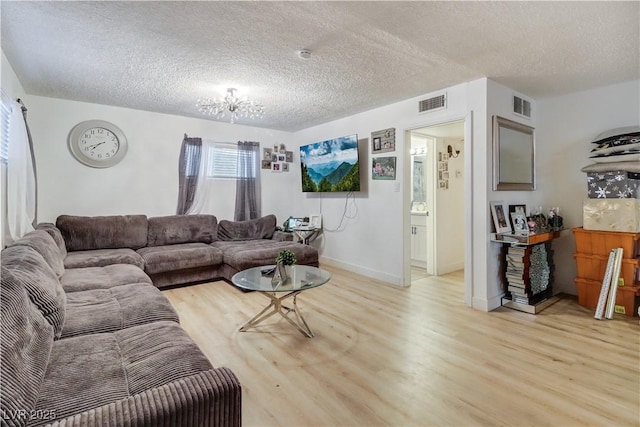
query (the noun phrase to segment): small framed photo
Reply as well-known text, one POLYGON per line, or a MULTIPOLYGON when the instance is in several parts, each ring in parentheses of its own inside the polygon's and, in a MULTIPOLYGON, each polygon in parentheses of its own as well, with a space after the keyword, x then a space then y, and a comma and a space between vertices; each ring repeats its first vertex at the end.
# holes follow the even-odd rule
POLYGON ((372 147, 372 151, 373 153, 380 152, 382 148, 381 137, 375 137, 373 138, 372 147))
POLYGON ((372 160, 372 180, 396 180, 396 157, 374 157, 372 160))
POLYGON ((287 151, 285 152, 286 162, 292 163, 293 161, 293 151, 287 151))
POLYGON ((278 161, 283 162, 285 161, 285 155, 278 155, 278 161))
POLYGON ((520 214, 521 214, 526 217, 526 205, 522 204, 516 204, 512 205, 509 205, 509 214, 514 213, 514 212, 520 214))
POLYGON ((262 160, 262 169, 271 169, 271 160, 262 160))
POLYGON ((525 235, 529 235, 529 229, 526 216, 522 213, 512 212, 511 216, 514 234, 525 235))
POLYGON ((272 165, 272 171, 275 172, 282 172, 281 165, 279 162, 272 162, 271 167, 272 165))
POLYGON ((278 155, 277 153, 273 153, 271 157, 271 162, 277 162, 278 160, 278 155))
POLYGON ((490 202, 490 207, 493 220, 496 231, 496 233, 500 234, 505 233, 512 233, 511 224, 507 216, 508 208, 505 202, 490 202))
POLYGON ((309 225, 312 227, 317 228, 321 228, 322 224, 322 219, 321 215, 310 215, 309 225))
POLYGON ((279 147, 279 153, 281 154, 285 154, 286 152, 286 148, 285 144, 280 144, 279 147))
POLYGON ((289 163, 282 163, 282 171, 285 172, 289 172, 290 168, 289 167, 289 163))
POLYGON ((271 160, 272 154, 272 149, 270 148, 264 148, 263 151, 263 159, 266 160, 271 160))

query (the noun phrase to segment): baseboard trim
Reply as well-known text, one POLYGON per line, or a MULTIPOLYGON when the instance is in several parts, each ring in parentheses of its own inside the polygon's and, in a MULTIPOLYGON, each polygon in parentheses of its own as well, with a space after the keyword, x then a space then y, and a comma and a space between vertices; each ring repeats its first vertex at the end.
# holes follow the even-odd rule
POLYGON ((401 277, 396 276, 363 267, 353 264, 347 263, 331 258, 321 256, 319 260, 321 266, 325 264, 350 271, 354 273, 374 279, 396 286, 402 287, 402 282, 401 277))

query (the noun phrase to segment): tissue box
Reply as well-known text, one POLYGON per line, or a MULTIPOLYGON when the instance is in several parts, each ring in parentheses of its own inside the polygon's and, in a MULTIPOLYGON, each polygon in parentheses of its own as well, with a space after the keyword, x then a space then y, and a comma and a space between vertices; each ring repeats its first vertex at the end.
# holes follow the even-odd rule
POLYGON ((631 232, 635 233, 640 232, 640 199, 585 199, 583 206, 583 228, 586 230, 594 230, 620 232, 631 232))
POLYGON ((587 173, 587 180, 588 198, 640 198, 640 174, 623 171, 610 171, 608 172, 591 172, 587 173))

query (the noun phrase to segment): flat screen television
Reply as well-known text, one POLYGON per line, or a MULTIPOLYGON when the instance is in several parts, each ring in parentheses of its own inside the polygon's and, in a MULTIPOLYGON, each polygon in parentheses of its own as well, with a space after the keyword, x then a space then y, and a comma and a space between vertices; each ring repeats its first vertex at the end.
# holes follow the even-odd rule
POLYGON ((360 183, 358 149, 358 138, 356 134, 300 146, 302 192, 343 192, 360 191, 360 183))

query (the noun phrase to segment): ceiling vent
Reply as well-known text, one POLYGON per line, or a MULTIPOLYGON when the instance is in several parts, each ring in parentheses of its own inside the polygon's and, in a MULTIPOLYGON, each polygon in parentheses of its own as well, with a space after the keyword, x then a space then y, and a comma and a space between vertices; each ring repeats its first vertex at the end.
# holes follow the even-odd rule
POLYGON ((513 98, 513 111, 515 114, 529 118, 531 118, 531 102, 529 101, 514 95, 513 98))
POLYGON ((427 112, 446 108, 446 98, 445 93, 441 95, 437 96, 420 101, 419 102, 419 113, 427 112))

